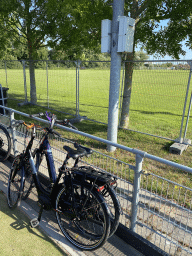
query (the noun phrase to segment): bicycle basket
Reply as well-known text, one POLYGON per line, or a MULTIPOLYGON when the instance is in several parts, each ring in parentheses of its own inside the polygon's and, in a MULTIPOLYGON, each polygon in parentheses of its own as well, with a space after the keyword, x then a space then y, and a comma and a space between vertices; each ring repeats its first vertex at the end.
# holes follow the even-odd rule
POLYGON ((96 170, 94 168, 86 166, 82 166, 80 167, 75 167, 71 169, 71 170, 75 179, 81 181, 79 180, 84 179, 89 182, 95 182, 96 185, 101 186, 108 184, 114 183, 116 182, 116 178, 112 175, 107 173, 96 170))

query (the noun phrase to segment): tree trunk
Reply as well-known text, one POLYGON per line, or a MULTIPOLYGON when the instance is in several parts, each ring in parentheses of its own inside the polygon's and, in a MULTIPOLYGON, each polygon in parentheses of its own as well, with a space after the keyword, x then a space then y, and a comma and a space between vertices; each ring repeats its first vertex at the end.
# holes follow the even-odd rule
POLYGON ((33 56, 33 49, 32 40, 30 39, 28 39, 28 44, 29 60, 29 66, 30 82, 30 101, 32 104, 36 104, 37 103, 36 90, 35 74, 35 70, 33 56))
POLYGON ((30 81, 30 100, 32 104, 36 104, 37 103, 36 88, 35 75, 35 71, 34 62, 31 58, 29 61, 29 65, 30 81))
POLYGON ((122 106, 121 115, 120 127, 124 128, 128 128, 129 122, 129 116, 130 104, 131 96, 132 82, 133 68, 134 64, 133 61, 134 57, 134 53, 128 53, 127 56, 127 61, 131 61, 129 62, 125 62, 125 74, 124 89, 122 106))

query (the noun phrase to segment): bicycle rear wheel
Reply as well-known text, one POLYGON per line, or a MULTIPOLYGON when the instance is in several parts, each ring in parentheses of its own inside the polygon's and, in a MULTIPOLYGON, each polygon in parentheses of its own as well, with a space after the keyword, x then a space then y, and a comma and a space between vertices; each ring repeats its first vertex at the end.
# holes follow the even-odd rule
POLYGON ((104 244, 108 237, 110 230, 110 221, 107 207, 102 197, 99 193, 94 190, 91 190, 90 186, 86 185, 83 186, 74 182, 73 185, 73 190, 65 187, 61 189, 57 196, 56 203, 56 213, 57 221, 61 230, 64 235, 70 242, 76 246, 81 249, 88 250, 93 250, 98 248, 104 244))
POLYGON ((101 192, 102 196, 104 197, 105 201, 106 202, 110 212, 110 216, 111 224, 110 233, 109 237, 110 237, 114 234, 117 229, 118 228, 121 211, 121 208, 119 200, 113 188, 114 187, 109 186, 101 192))
POLYGON ((17 207, 18 203, 21 198, 24 182, 24 168, 20 166, 21 157, 19 156, 18 156, 14 159, 10 172, 8 182, 8 206, 13 209, 13 208, 17 207))
POLYGON ((9 156, 11 152, 11 139, 8 131, 7 130, 4 126, 0 124, 0 162, 5 161, 9 156))

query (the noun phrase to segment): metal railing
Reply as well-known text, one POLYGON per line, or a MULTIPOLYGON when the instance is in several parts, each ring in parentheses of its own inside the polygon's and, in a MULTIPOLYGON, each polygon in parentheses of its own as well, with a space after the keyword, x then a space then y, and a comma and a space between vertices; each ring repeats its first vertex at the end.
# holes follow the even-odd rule
MULTIPOLYGON (((86 163, 104 171, 112 173, 118 177, 118 184, 117 191, 121 204, 123 212, 120 221, 121 224, 130 229, 171 255, 187 255, 192 254, 192 189, 188 187, 164 178, 159 175, 143 170, 143 162, 150 160, 154 167, 156 163, 160 164, 160 169, 174 167, 187 173, 192 174, 192 168, 172 162, 136 149, 131 148, 85 133, 68 128, 60 125, 55 125, 59 128, 88 138, 97 142, 111 145, 122 150, 125 154, 129 153, 135 155, 135 163, 131 164, 95 150, 91 157, 86 159, 86 163)), ((67 139, 57 139, 52 141, 52 147, 56 168, 63 162, 65 152, 61 149, 64 143, 72 143, 67 139)), ((11 125, 11 130, 15 155, 23 149, 18 145, 21 141, 21 136, 18 141, 18 133, 11 125)), ((14 114, 19 114, 25 117, 30 117, 29 115, 12 109, 6 108, 10 113, 10 124, 14 119, 14 114)), ((47 124, 47 121, 39 118, 32 118, 36 120, 47 124)), ((46 166, 43 166, 42 172, 46 174, 46 166)))

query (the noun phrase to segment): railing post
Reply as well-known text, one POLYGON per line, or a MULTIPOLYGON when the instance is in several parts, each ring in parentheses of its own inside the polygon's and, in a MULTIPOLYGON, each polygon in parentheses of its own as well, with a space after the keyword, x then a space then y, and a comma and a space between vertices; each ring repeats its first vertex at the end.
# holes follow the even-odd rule
POLYGON ((130 229, 135 232, 136 225, 137 219, 137 215, 139 203, 139 199, 140 185, 141 174, 142 168, 143 156, 137 153, 136 156, 136 166, 134 171, 135 173, 134 179, 133 196, 132 204, 131 221, 131 225, 130 229))
POLYGON ((16 156, 18 152, 17 149, 17 143, 16 134, 16 130, 14 126, 13 127, 14 121, 14 112, 12 111, 10 111, 10 122, 11 130, 12 138, 13 146, 14 156, 16 156))

